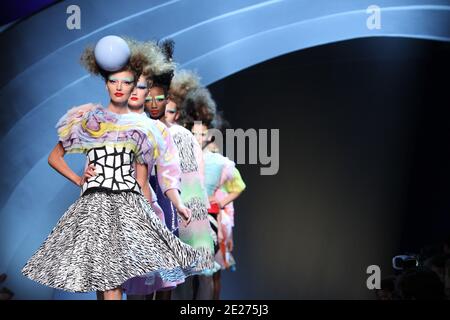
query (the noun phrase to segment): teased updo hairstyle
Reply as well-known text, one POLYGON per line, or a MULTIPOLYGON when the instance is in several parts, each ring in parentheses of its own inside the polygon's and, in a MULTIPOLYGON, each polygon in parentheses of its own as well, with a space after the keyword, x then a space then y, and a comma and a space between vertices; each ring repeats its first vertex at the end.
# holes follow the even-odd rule
POLYGON ((119 70, 113 72, 104 70, 100 68, 96 61, 94 53, 94 47, 89 45, 83 52, 80 61, 87 71, 93 75, 102 77, 106 82, 110 74, 111 74, 123 71, 129 71, 133 74, 135 85, 141 74, 151 83, 155 77, 169 72, 173 73, 174 65, 171 61, 167 61, 166 57, 161 48, 153 41, 143 42, 128 38, 124 38, 128 45, 131 53, 129 60, 125 66, 119 70))
MULTIPOLYGON (((153 80, 151 87, 162 87, 165 96, 168 96, 170 85, 171 87, 171 82, 174 75, 174 68, 166 70, 167 71, 154 75, 153 80)), ((169 39, 157 43, 164 56, 167 63, 173 64, 174 41, 169 39)))

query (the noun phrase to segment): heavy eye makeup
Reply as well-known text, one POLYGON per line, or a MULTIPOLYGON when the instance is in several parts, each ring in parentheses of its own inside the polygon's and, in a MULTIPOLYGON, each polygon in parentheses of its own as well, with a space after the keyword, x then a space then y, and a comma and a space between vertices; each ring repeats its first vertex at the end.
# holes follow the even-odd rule
POLYGON ((146 83, 138 83, 136 87, 138 88, 136 89, 140 89, 145 90, 148 88, 146 83))
POLYGON ((155 99, 157 102, 161 102, 165 100, 165 96, 163 95, 159 95, 155 97, 155 99))
POLYGON ((134 80, 133 78, 124 78, 122 79, 114 77, 110 77, 108 80, 108 82, 112 84, 116 84, 118 81, 122 81, 124 84, 128 85, 132 85, 134 80))

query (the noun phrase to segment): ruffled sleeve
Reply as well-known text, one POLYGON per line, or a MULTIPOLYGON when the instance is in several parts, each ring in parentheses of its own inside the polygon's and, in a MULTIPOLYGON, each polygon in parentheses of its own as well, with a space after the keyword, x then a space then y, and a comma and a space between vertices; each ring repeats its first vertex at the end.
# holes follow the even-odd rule
POLYGON ((133 114, 137 117, 134 126, 135 132, 131 134, 136 142, 137 146, 136 161, 141 164, 147 164, 149 168, 149 175, 157 158, 162 154, 166 148, 165 143, 162 137, 161 131, 155 126, 154 122, 150 119, 144 114, 141 115, 133 114))
POLYGON ((71 109, 59 120, 56 126, 59 140, 67 153, 85 153, 89 148, 89 144, 95 141, 95 133, 98 128, 99 130, 98 123, 94 120, 97 120, 98 116, 102 111, 102 107, 94 104, 85 104, 71 109))
POLYGON ((156 166, 156 172, 159 185, 163 194, 170 189, 176 189, 180 191, 180 176, 181 172, 177 149, 167 127, 162 122, 152 120, 141 114, 146 132, 138 142, 138 150, 136 160, 139 163, 144 163, 148 165, 149 173, 150 174, 154 164, 156 166))
POLYGON ((240 174, 240 173, 232 161, 228 161, 232 163, 231 164, 229 163, 224 166, 222 177, 223 185, 224 190, 228 193, 237 192, 243 192, 246 187, 246 186, 240 174))
POLYGON ((156 169, 158 181, 160 187, 163 194, 167 191, 171 189, 176 189, 180 192, 181 188, 180 183, 181 174, 180 161, 177 148, 176 147, 172 137, 167 127, 159 121, 156 121, 156 124, 160 130, 165 143, 165 150, 157 157, 156 162, 156 169))

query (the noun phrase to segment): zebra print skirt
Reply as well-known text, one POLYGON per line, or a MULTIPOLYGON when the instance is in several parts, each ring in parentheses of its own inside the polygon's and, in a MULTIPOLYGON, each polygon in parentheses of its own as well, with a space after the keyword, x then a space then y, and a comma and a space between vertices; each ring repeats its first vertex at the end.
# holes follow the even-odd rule
POLYGON ((128 279, 137 276, 153 274, 164 281, 181 282, 189 275, 198 274, 214 265, 213 259, 208 251, 202 248, 196 249, 182 242, 170 232, 153 211, 149 203, 142 195, 132 192, 109 193, 100 191, 83 195, 70 207, 58 222, 45 241, 22 269, 22 273, 29 278, 42 284, 67 291, 76 292, 105 291, 119 287, 128 279))

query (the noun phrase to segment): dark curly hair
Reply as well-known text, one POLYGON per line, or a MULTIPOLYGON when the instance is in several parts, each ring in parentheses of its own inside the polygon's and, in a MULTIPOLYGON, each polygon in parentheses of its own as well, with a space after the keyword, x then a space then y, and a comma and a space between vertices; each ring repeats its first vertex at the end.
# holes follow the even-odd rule
POLYGON ((178 108, 180 108, 188 93, 192 90, 196 89, 200 87, 200 78, 194 71, 182 69, 176 71, 170 85, 169 96, 172 101, 176 104, 178 108))
MULTIPOLYGON (((153 79, 152 87, 161 87, 163 90, 165 95, 167 96, 170 88, 172 79, 174 75, 174 69, 170 69, 163 73, 154 76, 153 79)), ((165 58, 168 63, 173 63, 174 44, 175 45, 174 41, 170 39, 166 39, 158 43, 158 45, 165 57, 165 58)))
POLYGON ((208 128, 213 128, 219 130, 224 134, 225 134, 226 130, 231 128, 231 126, 228 120, 225 119, 224 115, 222 110, 216 110, 216 113, 213 120, 211 121, 210 125, 207 125, 208 128))
POLYGON ((179 107, 180 114, 179 123, 190 130, 194 124, 195 121, 200 121, 208 127, 210 127, 216 115, 216 104, 207 88, 202 87, 189 91, 180 108, 179 107))

